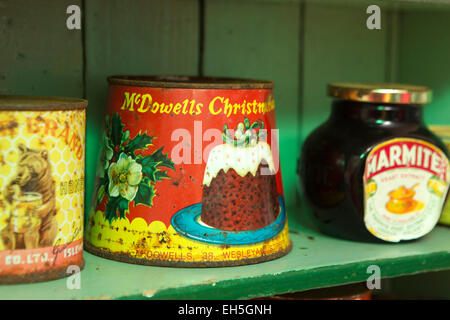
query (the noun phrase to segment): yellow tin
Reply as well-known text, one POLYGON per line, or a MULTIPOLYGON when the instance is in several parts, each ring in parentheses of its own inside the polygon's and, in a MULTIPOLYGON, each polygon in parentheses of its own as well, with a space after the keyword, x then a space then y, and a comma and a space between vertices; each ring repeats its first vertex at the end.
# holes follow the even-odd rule
POLYGON ((71 275, 67 271, 68 267, 75 265, 81 269, 84 265, 82 250, 84 199, 85 139, 86 100, 50 97, 12 96, 0 95, 0 284, 44 281, 71 275))

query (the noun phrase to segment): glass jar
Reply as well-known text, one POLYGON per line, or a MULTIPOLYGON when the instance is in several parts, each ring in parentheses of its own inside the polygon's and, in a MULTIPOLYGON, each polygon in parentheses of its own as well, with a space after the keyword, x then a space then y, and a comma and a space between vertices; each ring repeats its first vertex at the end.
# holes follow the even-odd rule
POLYGON ((298 170, 302 192, 306 203, 313 213, 321 230, 325 233, 347 239, 365 241, 384 241, 395 242, 420 238, 431 231, 439 220, 447 193, 449 184, 449 168, 448 151, 444 143, 427 128, 423 119, 423 106, 431 101, 431 92, 427 87, 392 84, 331 83, 328 87, 328 95, 334 98, 330 118, 310 134, 304 143, 299 160, 298 170))

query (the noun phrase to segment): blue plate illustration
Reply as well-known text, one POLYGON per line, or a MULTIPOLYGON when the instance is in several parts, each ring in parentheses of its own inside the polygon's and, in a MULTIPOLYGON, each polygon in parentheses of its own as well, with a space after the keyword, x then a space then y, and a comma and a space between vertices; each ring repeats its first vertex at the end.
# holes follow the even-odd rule
POLYGON ((263 228, 247 231, 229 231, 221 230, 207 226, 201 223, 200 219, 202 204, 200 203, 195 204, 182 209, 176 213, 172 218, 171 223, 174 229, 181 234, 189 238, 200 241, 216 244, 239 245, 244 245, 264 241, 273 237, 279 233, 284 227, 286 218, 285 207, 282 196, 279 196, 280 212, 275 221, 271 224, 263 228))

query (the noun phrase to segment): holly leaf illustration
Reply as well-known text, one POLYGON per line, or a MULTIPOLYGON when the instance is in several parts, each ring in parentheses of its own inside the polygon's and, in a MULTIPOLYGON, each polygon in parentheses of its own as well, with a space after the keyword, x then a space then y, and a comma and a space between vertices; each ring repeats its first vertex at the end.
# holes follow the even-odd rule
POLYGON ((155 182, 160 181, 164 178, 169 178, 166 174, 160 172, 164 172, 158 169, 158 167, 164 167, 174 169, 174 164, 172 160, 168 158, 167 154, 162 154, 163 146, 155 151, 150 155, 145 156, 139 155, 135 158, 137 162, 142 165, 142 172, 144 176, 148 177, 151 182, 155 182))
POLYGON ((97 198, 95 200, 95 208, 99 207, 98 206, 103 200, 106 194, 105 186, 104 184, 100 184, 97 189, 96 195, 97 193, 97 198))
POLYGON ((250 127, 250 129, 258 129, 260 127, 260 123, 257 121, 255 121, 250 127))
POLYGON ((142 171, 144 175, 150 179, 151 180, 149 181, 156 182, 156 176, 157 168, 156 170, 157 163, 151 163, 145 167, 144 166, 142 171))
POLYGON ((250 123, 248 118, 245 118, 244 121, 245 130, 249 129, 250 127, 250 123))
POLYGON ((149 136, 146 131, 143 133, 139 132, 136 136, 127 143, 124 150, 128 154, 134 154, 135 151, 139 150, 146 149, 148 145, 151 145, 154 138, 155 137, 149 136))
POLYGON ((153 171, 156 167, 165 167, 169 168, 174 169, 174 164, 172 160, 168 158, 168 154, 163 154, 162 149, 163 151, 163 146, 155 151, 151 154, 146 156, 137 156, 136 161, 142 165, 144 170, 145 167, 151 167, 153 171))
POLYGON ((171 178, 167 175, 167 171, 165 171, 157 170, 155 173, 155 177, 156 181, 161 181, 163 179, 169 179, 171 178))
POLYGON ((152 161, 157 163, 157 167, 165 167, 169 168, 174 169, 174 164, 172 160, 168 158, 168 155, 162 153, 163 147, 161 147, 152 153, 150 156, 150 157, 154 160, 152 161))
POLYGON ((120 196, 116 197, 110 197, 107 203, 106 209, 104 215, 105 213, 105 218, 110 222, 117 219, 118 218, 125 218, 126 211, 128 210, 129 204, 128 200, 120 196))
MULTIPOLYGON (((154 137, 150 136, 147 131, 138 133, 131 140, 129 130, 124 131, 125 125, 122 123, 121 118, 117 113, 113 113, 112 118, 106 117, 106 121, 107 141, 114 154, 111 161, 118 161, 119 156, 122 152, 127 156, 133 157, 135 161, 142 165, 142 178, 139 184, 136 195, 133 199, 136 205, 145 205, 149 207, 153 206, 153 198, 156 194, 156 192, 154 184, 158 181, 169 178, 166 172, 158 169, 158 167, 164 167, 174 169, 175 166, 172 160, 168 158, 168 155, 163 153, 163 147, 156 150, 151 154, 144 156, 140 154, 136 155, 135 151, 147 149, 152 144, 154 137)), ((121 196, 114 197, 110 197, 107 192, 109 181, 108 176, 106 173, 101 182, 101 186, 97 190, 98 195, 97 202, 102 201, 106 195, 107 202, 104 214, 106 219, 110 222, 119 218, 124 218, 129 210, 129 201, 121 196)))
POLYGON ((109 115, 106 115, 105 118, 105 122, 104 126, 106 131, 109 133, 109 130, 108 130, 110 127, 110 120, 109 115))
POLYGON ((124 125, 121 120, 120 116, 116 113, 115 112, 112 116, 111 121, 111 139, 113 143, 114 146, 120 145, 122 138, 124 125))
POLYGON ((154 188, 149 179, 149 178, 144 176, 138 186, 138 190, 134 199, 135 205, 145 205, 149 207, 152 207, 153 203, 153 197, 155 196, 155 192, 154 188))
POLYGON ((138 155, 136 158, 136 162, 137 162, 142 165, 142 172, 143 176, 149 178, 152 182, 156 182, 155 172, 158 170, 156 169, 157 163, 149 160, 152 160, 148 158, 151 156, 146 156, 138 155))

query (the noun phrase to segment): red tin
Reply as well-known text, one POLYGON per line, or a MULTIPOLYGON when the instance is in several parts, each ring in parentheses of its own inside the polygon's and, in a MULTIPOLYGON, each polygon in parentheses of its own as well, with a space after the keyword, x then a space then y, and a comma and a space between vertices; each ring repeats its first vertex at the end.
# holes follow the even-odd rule
POLYGON ((88 219, 85 243, 86 250, 103 257, 132 263, 184 267, 232 266, 271 260, 289 252, 291 245, 288 234, 278 153, 278 132, 276 128, 273 92, 273 83, 268 81, 215 78, 129 76, 113 76, 108 78, 109 84, 108 106, 103 137, 103 149, 97 172, 95 193, 88 219))

